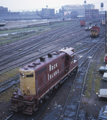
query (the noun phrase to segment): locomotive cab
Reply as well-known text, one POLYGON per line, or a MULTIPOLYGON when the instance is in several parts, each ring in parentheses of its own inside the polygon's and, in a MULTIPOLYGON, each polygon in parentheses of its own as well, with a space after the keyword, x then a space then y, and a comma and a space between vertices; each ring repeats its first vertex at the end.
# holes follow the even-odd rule
POLYGON ((33 112, 34 111, 37 109, 37 106, 35 106, 36 99, 34 102, 34 98, 33 100, 35 93, 36 95, 36 90, 34 89, 36 89, 35 85, 36 87, 35 82, 35 74, 34 70, 27 70, 24 68, 22 68, 18 71, 20 71, 20 89, 19 89, 15 92, 14 93, 12 97, 11 98, 12 105, 11 106, 12 110, 16 112, 21 111, 26 114, 27 114, 31 115, 33 112))
POLYGON ((34 89, 36 89, 35 84, 35 74, 34 70, 28 71, 29 70, 20 69, 20 89, 22 94, 27 96, 31 95, 35 95, 36 94, 36 90, 34 89))

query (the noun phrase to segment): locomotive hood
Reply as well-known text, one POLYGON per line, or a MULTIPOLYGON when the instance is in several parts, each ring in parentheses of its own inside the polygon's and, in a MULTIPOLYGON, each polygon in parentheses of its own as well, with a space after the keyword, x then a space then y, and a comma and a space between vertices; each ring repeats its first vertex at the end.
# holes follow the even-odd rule
POLYGON ((68 47, 69 48, 64 48, 59 51, 64 52, 70 56, 74 54, 74 48, 68 47))

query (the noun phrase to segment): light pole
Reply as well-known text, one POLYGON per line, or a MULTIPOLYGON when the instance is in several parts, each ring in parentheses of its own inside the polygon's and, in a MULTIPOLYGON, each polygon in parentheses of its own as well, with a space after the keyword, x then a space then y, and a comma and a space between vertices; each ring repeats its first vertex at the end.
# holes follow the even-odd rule
POLYGON ((107 52, 106 46, 107 48, 106 41, 106 10, 105 12, 105 55, 107 52))

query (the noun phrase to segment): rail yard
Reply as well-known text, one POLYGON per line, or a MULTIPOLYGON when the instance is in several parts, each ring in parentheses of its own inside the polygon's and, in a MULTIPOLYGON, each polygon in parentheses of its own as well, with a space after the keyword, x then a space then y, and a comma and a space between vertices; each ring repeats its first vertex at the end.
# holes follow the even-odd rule
POLYGON ((17 23, 16 26, 12 23, 13 27, 10 27, 9 23, 0 29, 0 92, 0 120, 69 120, 89 120, 93 119, 97 120, 101 107, 107 104, 106 98, 98 98, 98 92, 100 88, 107 88, 107 82, 102 80, 102 74, 98 70, 101 65, 106 66, 106 63, 104 62, 105 50, 105 26, 101 25, 101 20, 91 22, 98 25, 98 29, 91 33, 96 35, 94 38, 90 33, 94 27, 90 30, 86 31, 84 27, 89 26, 90 21, 85 21, 81 28, 81 20, 65 20, 65 21, 37 22, 25 22, 25 24, 17 23), (30 82, 28 82, 28 78, 25 79, 25 73, 27 76, 28 71, 26 70, 30 70, 31 74, 35 77, 34 79, 29 77, 30 82), (33 90, 29 92, 30 87, 29 87, 32 83, 36 85, 36 91, 33 90), (43 66, 45 66, 46 70, 43 75, 43 66), (33 101, 33 108, 30 103, 33 101), (63 58, 63 63, 59 60, 63 58), (43 84, 43 79, 47 83, 43 84), (30 105, 29 109, 27 109, 27 105, 30 105), (49 58, 48 62, 43 59, 48 59, 49 58), (21 93, 17 92, 14 91, 20 91, 21 88, 21 93), (49 72, 49 71, 55 71, 53 73, 49 72), (29 111, 23 112, 25 109, 29 111), (54 81, 53 78, 57 76, 54 81), (74 67, 71 66, 75 63, 74 67), (38 69, 35 68, 39 65, 38 69), (47 76, 44 76, 46 72, 47 76), (24 80, 27 80, 26 84, 24 80), (17 110, 19 112, 13 112, 17 110), (27 115, 31 113, 33 115, 27 115), (50 82, 52 79, 53 83, 50 82), (96 31, 99 32, 95 34, 96 31), (19 73, 20 67, 21 69, 19 73), (29 86, 25 85, 29 84, 29 86), (76 60, 78 63, 77 65, 76 60), (40 82, 36 81, 39 80, 40 82))

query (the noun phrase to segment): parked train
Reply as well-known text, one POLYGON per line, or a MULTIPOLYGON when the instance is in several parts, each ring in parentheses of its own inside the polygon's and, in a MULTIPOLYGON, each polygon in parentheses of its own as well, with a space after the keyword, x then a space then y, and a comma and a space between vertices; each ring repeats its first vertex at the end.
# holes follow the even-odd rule
POLYGON ((90 31, 90 35, 91 37, 95 37, 99 36, 100 32, 100 27, 94 26, 93 26, 90 31))
POLYGON ((107 63, 107 54, 105 54, 104 57, 104 62, 107 63))
POLYGON ((85 26, 85 21, 83 20, 80 21, 80 26, 83 27, 81 26, 85 26))
POLYGON ((31 115, 32 113, 38 109, 38 106, 39 104, 45 97, 50 91, 58 85, 64 82, 66 77, 73 72, 78 69, 78 61, 74 59, 74 48, 68 47, 66 48, 65 48, 47 55, 47 56, 41 58, 36 60, 36 61, 24 66, 19 70, 20 72, 20 89, 14 92, 13 96, 11 98, 11 106, 12 110, 16 112, 21 111, 22 113, 31 115))

